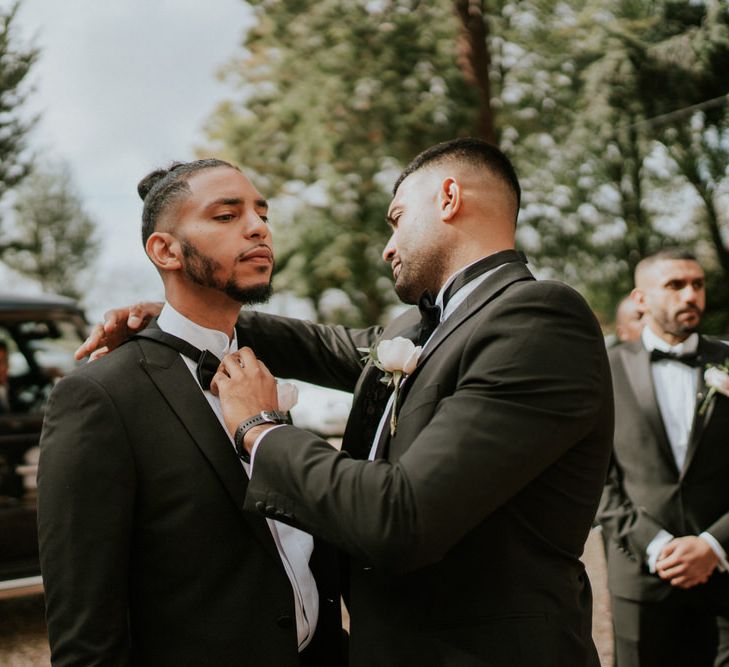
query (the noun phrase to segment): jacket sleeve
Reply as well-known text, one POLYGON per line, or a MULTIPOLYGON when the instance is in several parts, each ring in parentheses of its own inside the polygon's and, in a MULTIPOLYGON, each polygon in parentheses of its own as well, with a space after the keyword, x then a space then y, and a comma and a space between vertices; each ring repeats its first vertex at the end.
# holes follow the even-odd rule
POLYGON ((399 429, 421 409, 432 413, 398 462, 354 460, 311 435, 288 425, 272 431, 259 445, 246 501, 248 510, 281 509, 295 523, 376 566, 406 572, 438 561, 475 526, 507 503, 575 445, 597 433, 580 462, 581 468, 569 473, 573 485, 579 487, 579 509, 591 518, 607 466, 612 429, 612 395, 605 351, 599 329, 581 299, 556 287, 531 289, 524 298, 504 300, 489 313, 489 327, 474 326, 467 344, 453 354, 459 366, 448 371, 459 374, 454 392, 436 399, 411 392, 402 407, 399 429))
POLYGON ((371 327, 367 329, 352 329, 341 326, 318 325, 307 321, 242 310, 238 320, 237 329, 239 346, 250 346, 258 358, 262 360, 273 374, 280 377, 297 379, 345 391, 352 392, 363 367, 363 355, 357 348, 370 348, 381 332, 381 327, 371 327))
POLYGON ((636 507, 624 491, 622 480, 622 473, 619 466, 613 457, 610 464, 608 475, 598 511, 597 518, 607 538, 616 542, 619 548, 640 562, 646 562, 647 558, 646 548, 664 527, 642 507, 636 507))
POLYGON ((38 484, 38 510, 40 557, 45 590, 49 637, 54 667, 92 665, 116 667, 130 664, 128 630, 128 593, 129 559, 135 486, 133 461, 123 424, 110 397, 101 385, 84 375, 74 374, 58 382, 51 395, 41 436, 38 484))

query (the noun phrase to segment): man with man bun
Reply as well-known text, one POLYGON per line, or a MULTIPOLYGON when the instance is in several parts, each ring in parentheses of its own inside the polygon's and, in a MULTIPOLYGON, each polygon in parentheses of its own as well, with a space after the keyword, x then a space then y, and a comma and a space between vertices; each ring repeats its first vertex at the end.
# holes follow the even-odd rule
POLYGON ((257 303, 269 297, 273 255, 266 201, 239 169, 218 159, 181 163, 151 173, 138 186, 144 202, 142 233, 145 250, 161 275, 167 300, 157 321, 141 336, 99 361, 82 367, 59 382, 51 396, 42 435, 38 485, 39 538, 53 666, 114 665, 253 667, 340 665, 341 623, 336 569, 309 534, 243 511, 248 470, 239 459, 221 421, 220 401, 209 392, 209 382, 222 356, 237 349, 234 325, 242 304, 257 303))

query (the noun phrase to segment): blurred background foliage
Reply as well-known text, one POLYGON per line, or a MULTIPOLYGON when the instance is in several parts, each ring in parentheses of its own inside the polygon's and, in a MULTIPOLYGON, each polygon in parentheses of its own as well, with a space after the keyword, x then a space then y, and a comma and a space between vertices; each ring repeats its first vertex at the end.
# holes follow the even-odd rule
MULTIPOLYGON (((247 0, 255 15, 254 26, 245 31, 240 49, 221 73, 231 92, 228 100, 210 113, 205 152, 223 155, 247 168, 262 192, 273 200, 277 252, 277 290, 308 299, 320 320, 362 324, 386 321, 396 303, 389 268, 379 257, 389 232, 384 220, 394 181, 404 165, 426 146, 457 136, 479 136, 499 145, 514 161, 525 189, 517 239, 540 276, 561 278, 583 292, 602 321, 609 326, 616 302, 631 289, 633 267, 643 256, 670 244, 693 248, 707 271, 709 304, 704 329, 716 333, 729 333, 729 2, 719 0, 247 0)), ((16 36, 18 0, 0 11, 0 260, 34 279, 46 289, 74 296, 83 291, 83 269, 99 247, 94 224, 85 213, 67 169, 29 151, 27 140, 35 121, 22 110, 39 49, 16 36)))
POLYGON ((394 301, 388 267, 379 258, 388 233, 383 220, 397 173, 419 150, 455 136, 480 136, 500 145, 516 164, 525 192, 517 238, 542 276, 561 278, 583 291, 603 322, 610 322, 615 304, 631 288, 633 268, 640 258, 663 246, 679 244, 694 248, 707 271, 709 302, 705 330, 729 331, 729 182, 727 175, 729 144, 729 4, 716 0, 350 0, 250 0, 258 21, 245 37, 242 49, 222 73, 236 93, 212 114, 207 128, 211 148, 251 170, 260 189, 276 200, 277 286, 312 300, 320 319, 360 324, 383 321, 394 301))
POLYGON ((23 106, 32 89, 29 83, 29 75, 40 54, 32 43, 25 43, 17 36, 19 1, 0 9, 0 208, 0 258, 4 264, 38 283, 46 291, 77 298, 81 296, 89 265, 99 245, 95 224, 85 212, 66 164, 50 164, 47 159, 32 154, 28 147, 28 138, 38 118, 29 117, 23 106))

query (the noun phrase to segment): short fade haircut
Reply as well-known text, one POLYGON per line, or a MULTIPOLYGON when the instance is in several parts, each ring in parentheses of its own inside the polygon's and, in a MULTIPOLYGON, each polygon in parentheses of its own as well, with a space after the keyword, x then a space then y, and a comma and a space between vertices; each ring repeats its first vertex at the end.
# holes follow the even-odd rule
POLYGON ((645 271, 658 262, 666 260, 691 261, 698 262, 696 255, 686 248, 680 247, 669 247, 658 251, 644 258, 636 265, 634 273, 634 282, 637 283, 639 274, 645 271))
POLYGON ((213 158, 184 162, 174 162, 168 168, 154 170, 147 175, 138 183, 137 191, 144 204, 142 215, 142 241, 145 246, 148 239, 156 229, 160 218, 169 207, 175 204, 183 197, 191 193, 188 181, 191 176, 203 170, 223 167, 240 171, 237 167, 225 161, 213 158))
POLYGON ((415 157, 406 167, 400 175, 393 188, 394 195, 401 184, 408 176, 422 168, 452 161, 469 163, 474 166, 484 168, 502 181, 514 195, 517 213, 520 207, 521 195, 521 190, 516 172, 510 161, 503 152, 493 145, 483 140, 470 137, 465 137, 442 142, 427 149, 415 157))

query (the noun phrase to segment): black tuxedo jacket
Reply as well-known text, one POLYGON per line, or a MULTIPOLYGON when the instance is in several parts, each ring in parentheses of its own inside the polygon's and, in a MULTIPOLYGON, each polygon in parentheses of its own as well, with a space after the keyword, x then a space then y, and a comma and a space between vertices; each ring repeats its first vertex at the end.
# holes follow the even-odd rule
MULTIPOLYGON (((59 382, 52 393, 42 434, 38 487, 40 554, 46 596, 48 627, 54 666, 123 665, 244 667, 299 666, 292 590, 265 519, 242 511, 248 480, 227 436, 178 353, 152 341, 138 339, 100 360, 86 365, 59 382)), ((321 613, 314 646, 308 648, 313 665, 338 665, 341 628, 336 576, 330 559, 325 578, 319 580, 321 613)))
MULTIPOLYGON (((346 379, 357 388, 341 454, 308 433, 287 425, 269 433, 258 448, 245 506, 255 512, 283 512, 293 524, 304 527, 351 554, 349 584, 351 622, 350 659, 352 665, 561 666, 598 665, 591 637, 591 592, 580 557, 600 497, 609 458, 613 413, 609 370, 600 328, 579 294, 559 283, 536 282, 523 264, 508 264, 485 280, 437 331, 403 388, 396 434, 383 443, 384 458, 371 463, 357 459, 366 458, 388 392, 380 382, 381 373, 369 364, 360 375, 355 347, 363 342, 349 331, 248 314, 242 331, 276 374, 290 372, 292 359, 308 380, 335 381, 346 379)), ((381 335, 385 339, 415 333, 418 315, 414 309, 398 319, 381 335)), ((377 331, 358 332, 364 339, 377 331)))
MULTIPOLYGON (((608 567, 609 585, 613 594, 633 600, 660 600, 673 589, 657 576, 649 573, 646 564, 646 547, 662 528, 677 537, 698 534, 704 531, 711 533, 729 554, 729 398, 717 394, 704 415, 698 415, 698 408, 707 390, 703 378, 703 368, 696 368, 700 388, 685 462, 682 470, 677 469, 656 398, 650 366, 650 356, 640 341, 611 348, 609 355, 614 383, 616 414, 613 460, 598 517, 608 538, 608 567)), ((729 356, 729 347, 721 343, 700 338, 698 352, 704 364, 724 362, 729 356)), ((719 587, 723 595, 729 596, 729 575, 715 573, 707 584, 710 588, 719 587)))

